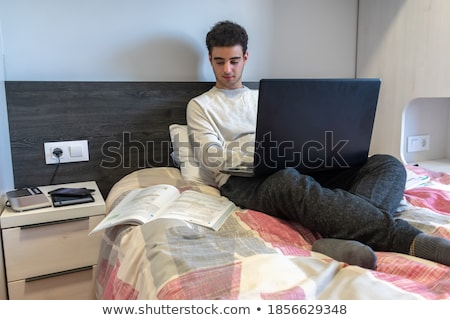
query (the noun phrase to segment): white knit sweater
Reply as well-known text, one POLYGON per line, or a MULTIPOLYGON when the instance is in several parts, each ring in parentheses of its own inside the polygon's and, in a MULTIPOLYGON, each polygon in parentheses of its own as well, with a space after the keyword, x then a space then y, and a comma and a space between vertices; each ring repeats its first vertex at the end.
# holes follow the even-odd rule
POLYGON ((187 107, 187 121, 191 143, 193 142, 195 158, 201 162, 201 170, 209 170, 213 172, 217 186, 220 187, 228 181, 229 175, 219 172, 224 167, 241 165, 245 163, 253 163, 253 158, 256 124, 258 91, 244 87, 239 89, 229 90, 213 88, 190 101, 187 107))

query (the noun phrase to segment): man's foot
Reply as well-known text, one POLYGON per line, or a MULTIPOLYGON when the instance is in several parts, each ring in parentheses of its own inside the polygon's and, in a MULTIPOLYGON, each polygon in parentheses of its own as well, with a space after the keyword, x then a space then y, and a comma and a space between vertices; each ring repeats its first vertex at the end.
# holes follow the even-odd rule
POLYGON ((413 241, 411 245, 410 251, 410 255, 411 255, 426 259, 449 266, 450 266, 450 240, 429 235, 423 233, 419 233, 413 241))
POLYGON ((326 255, 336 260, 352 265, 356 265, 364 268, 376 270, 377 265, 377 257, 374 251, 368 246, 353 240, 346 240, 327 238, 315 240, 312 246, 312 251, 318 252, 326 255))

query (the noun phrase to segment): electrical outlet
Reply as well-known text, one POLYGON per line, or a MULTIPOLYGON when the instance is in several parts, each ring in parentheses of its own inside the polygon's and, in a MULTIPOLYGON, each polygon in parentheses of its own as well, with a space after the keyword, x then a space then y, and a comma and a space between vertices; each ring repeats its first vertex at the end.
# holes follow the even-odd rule
POLYGON ((44 143, 44 148, 46 164, 50 164, 65 163, 74 162, 89 161, 88 140, 77 140, 75 141, 68 141, 48 142, 44 143), (59 159, 59 161, 57 156, 52 153, 57 148, 62 149, 62 153, 59 159))
POLYGON ((416 136, 409 136, 408 139, 407 152, 412 152, 425 151, 430 150, 430 135, 420 135, 416 136))

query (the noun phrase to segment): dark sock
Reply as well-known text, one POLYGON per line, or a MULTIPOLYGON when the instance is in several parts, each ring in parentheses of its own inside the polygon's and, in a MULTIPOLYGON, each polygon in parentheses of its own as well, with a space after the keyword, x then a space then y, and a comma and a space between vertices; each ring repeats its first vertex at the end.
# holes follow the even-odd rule
POLYGON ((320 239, 315 241, 312 246, 312 251, 318 252, 326 255, 336 260, 347 263, 351 265, 355 265, 374 270, 377 266, 377 257, 372 249, 368 246, 357 241, 326 238, 324 239, 320 239))
POLYGON ((428 235, 423 233, 417 235, 412 244, 410 250, 411 255, 429 260, 449 266, 450 266, 450 241, 446 239, 428 235))

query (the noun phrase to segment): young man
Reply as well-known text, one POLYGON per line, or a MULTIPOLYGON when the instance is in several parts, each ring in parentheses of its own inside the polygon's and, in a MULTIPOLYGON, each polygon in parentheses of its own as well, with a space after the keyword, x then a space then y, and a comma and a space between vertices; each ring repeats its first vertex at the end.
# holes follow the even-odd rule
POLYGON ((370 268, 376 268, 376 256, 372 250, 391 251, 413 255, 445 264, 450 266, 450 241, 426 235, 405 221, 393 217, 403 195, 406 176, 404 166, 394 157, 387 155, 374 155, 362 167, 305 175, 292 168, 284 169, 265 177, 249 178, 230 176, 219 171, 225 166, 251 162, 255 136, 258 92, 243 86, 242 75, 249 56, 247 49, 248 37, 244 27, 229 21, 224 21, 216 24, 207 34, 206 41, 210 61, 216 80, 215 86, 203 94, 191 100, 187 107, 187 123, 196 158, 201 162, 202 170, 208 170, 214 174, 216 183, 222 194, 239 206, 256 210, 278 217, 299 222, 306 227, 321 234, 324 238, 313 243, 313 250, 326 254, 338 260, 370 268))

